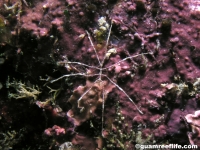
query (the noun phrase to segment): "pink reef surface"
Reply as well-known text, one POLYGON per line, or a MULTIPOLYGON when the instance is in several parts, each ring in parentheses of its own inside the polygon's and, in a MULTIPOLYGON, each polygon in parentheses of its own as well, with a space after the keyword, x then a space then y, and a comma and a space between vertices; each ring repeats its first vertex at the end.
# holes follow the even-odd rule
POLYGON ((194 0, 26 0, 1 0, 0 5, 0 149, 7 149, 11 148, 23 150, 52 149, 67 150, 71 149, 78 150, 134 150, 136 144, 178 144, 182 145, 191 144, 200 146, 200 33, 200 0, 194 0))

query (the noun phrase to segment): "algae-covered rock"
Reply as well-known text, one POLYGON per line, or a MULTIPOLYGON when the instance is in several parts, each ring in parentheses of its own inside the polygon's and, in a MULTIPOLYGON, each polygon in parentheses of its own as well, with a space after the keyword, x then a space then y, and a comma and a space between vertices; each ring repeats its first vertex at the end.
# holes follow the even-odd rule
POLYGON ((7 25, 7 23, 6 19, 2 16, 0 14, 0 43, 10 43, 11 41, 11 32, 7 25))

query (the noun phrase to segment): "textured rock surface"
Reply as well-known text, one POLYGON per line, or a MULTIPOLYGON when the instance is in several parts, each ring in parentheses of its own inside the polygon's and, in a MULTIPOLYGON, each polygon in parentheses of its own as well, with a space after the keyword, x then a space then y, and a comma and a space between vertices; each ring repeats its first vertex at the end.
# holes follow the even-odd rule
POLYGON ((200 90, 199 86, 200 68, 200 44, 199 40, 200 26, 199 0, 77 0, 36 0, 32 1, 16 0, 0 1, 0 35, 6 38, 0 38, 0 60, 4 60, 0 65, 0 82, 2 86, 0 90, 0 133, 1 149, 11 148, 15 149, 59 149, 59 146, 69 146, 79 149, 100 149, 133 150, 135 144, 164 144, 168 143, 187 144, 199 144, 199 127, 195 126, 195 112, 199 111, 200 90), (8 95, 15 92, 16 87, 5 88, 9 77, 11 81, 22 81, 28 88, 37 85, 41 92, 35 100, 30 98, 22 99, 8 99, 8 95), (12 133, 16 138, 11 139, 8 133, 12 133))

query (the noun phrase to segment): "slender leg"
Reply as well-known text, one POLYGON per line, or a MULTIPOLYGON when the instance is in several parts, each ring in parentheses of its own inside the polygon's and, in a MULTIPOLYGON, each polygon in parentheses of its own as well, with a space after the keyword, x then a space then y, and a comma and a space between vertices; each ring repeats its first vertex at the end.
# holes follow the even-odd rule
POLYGON ((121 91, 125 94, 127 98, 131 101, 139 112, 141 114, 143 114, 143 112, 139 109, 135 103, 134 101, 133 103, 133 101, 125 91, 118 85, 108 77, 105 75, 104 75, 107 79, 121 91))

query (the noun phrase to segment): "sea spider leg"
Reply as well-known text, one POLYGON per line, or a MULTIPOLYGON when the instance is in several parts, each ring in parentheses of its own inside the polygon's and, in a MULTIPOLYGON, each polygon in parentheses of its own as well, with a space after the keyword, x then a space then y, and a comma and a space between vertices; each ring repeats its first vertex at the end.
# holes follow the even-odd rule
POLYGON ((109 66, 101 69, 104 70, 105 70, 110 68, 116 65, 116 64, 120 64, 119 63, 132 58, 144 55, 151 54, 149 53, 141 53, 143 54, 138 54, 133 56, 127 57, 109 66))
POLYGON ((86 30, 86 32, 88 36, 88 38, 92 46, 94 51, 99 64, 101 67, 101 63, 98 55, 97 52, 96 48, 95 48, 90 36, 89 32, 86 30))
POLYGON ((135 103, 125 91, 118 85, 108 77, 106 75, 102 75, 104 76, 114 85, 121 91, 125 94, 127 98, 131 101, 139 112, 141 114, 143 114, 143 112, 139 109, 135 103))
POLYGON ((110 26, 108 35, 106 43, 106 48, 107 48, 110 36, 112 27, 112 23, 111 21, 111 26, 110 26))
POLYGON ((67 62, 67 64, 77 64, 81 66, 85 66, 86 67, 95 69, 100 70, 101 68, 95 66, 91 66, 83 63, 77 62, 67 62))
MULTIPOLYGON (((92 86, 81 95, 81 97, 77 101, 79 102, 92 88, 95 83, 97 83, 99 81, 99 83, 101 84, 103 81, 98 78, 97 80, 96 79, 92 86)), ((104 101, 104 95, 102 96, 103 97, 103 101, 104 101)), ((91 76, 91 75, 88 75, 88 77, 91 76)), ((81 108, 80 106, 77 107, 81 108)), ((92 75, 92 76, 95 76, 95 75, 92 75)), ((102 87, 104 87, 102 86, 102 87)), ((83 108, 83 107, 82 108, 83 108)))
POLYGON ((50 83, 53 83, 61 79, 66 77, 77 76, 87 76, 85 77, 89 76, 83 73, 77 73, 75 74, 70 74, 64 75, 54 80, 50 81, 50 83))
POLYGON ((111 26, 110 26, 108 35, 105 47, 106 47, 106 51, 103 59, 101 63, 102 68, 103 67, 106 57, 107 50, 108 44, 110 37, 112 27, 112 23, 111 22, 111 26))
MULTIPOLYGON (((101 135, 102 133, 103 134, 103 130, 104 130, 103 126, 104 118, 104 112, 105 98, 105 90, 103 88, 102 97, 102 122, 101 135)), ((102 135, 102 136, 103 136, 103 135, 102 135)))
POLYGON ((79 106, 79 101, 91 90, 93 86, 92 86, 87 90, 85 91, 77 101, 78 101, 78 108, 81 108, 80 112, 82 112, 84 109, 84 107, 79 106))

